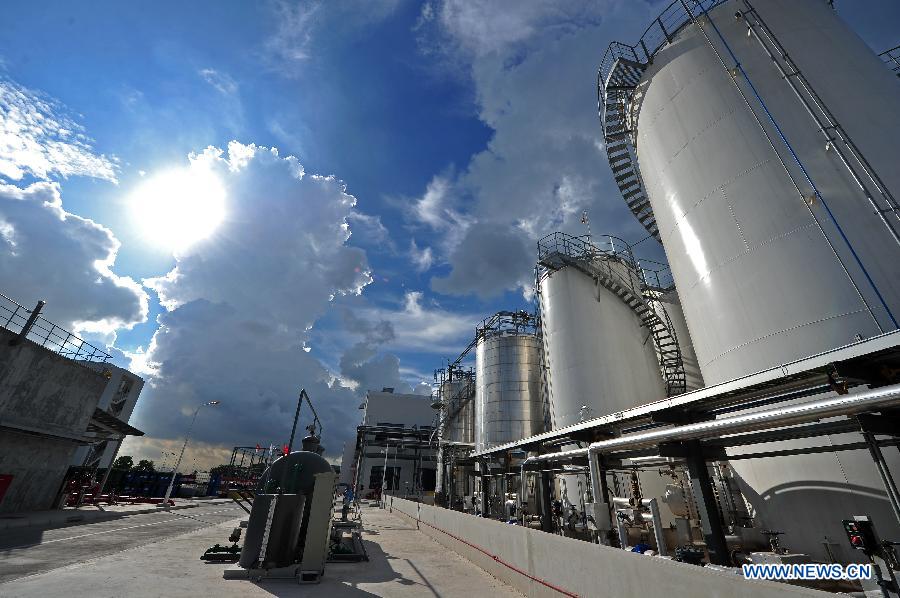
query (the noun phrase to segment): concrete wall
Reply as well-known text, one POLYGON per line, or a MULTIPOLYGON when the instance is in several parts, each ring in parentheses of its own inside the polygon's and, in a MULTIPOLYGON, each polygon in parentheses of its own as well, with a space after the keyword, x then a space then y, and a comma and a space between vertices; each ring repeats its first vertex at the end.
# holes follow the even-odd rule
POLYGON ((5 329, 0 329, 0 473, 14 476, 5 497, 0 503, 0 512, 49 509, 53 504, 65 474, 107 383, 106 378, 99 372, 56 354, 28 340, 12 348, 7 343, 16 335, 5 329))
POLYGON ((391 510, 416 520, 421 531, 530 597, 557 597, 561 595, 592 596, 664 596, 668 598, 720 597, 727 598, 757 598, 793 596, 826 597, 834 594, 796 587, 776 582, 748 581, 735 574, 707 570, 696 566, 630 552, 481 518, 454 511, 390 497, 388 505, 391 510))
POLYGON ((0 503, 0 513, 41 510, 47 510, 56 508, 55 500, 60 489, 71 458, 78 445, 73 442, 17 433, 5 429, 0 432, 0 474, 13 475, 12 483, 0 503))
POLYGON ((37 428, 44 432, 81 435, 86 429, 89 421, 107 384, 106 378, 100 373, 54 353, 28 340, 14 347, 8 346, 8 341, 16 336, 7 330, 0 328, 0 425, 10 425, 37 428))

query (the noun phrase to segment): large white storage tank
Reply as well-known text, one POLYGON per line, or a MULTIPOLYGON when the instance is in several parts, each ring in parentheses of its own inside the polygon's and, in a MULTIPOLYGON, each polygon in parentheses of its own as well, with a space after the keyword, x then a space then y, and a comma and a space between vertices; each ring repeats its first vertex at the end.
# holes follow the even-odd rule
MULTIPOLYGON (((666 394, 653 342, 635 311, 612 291, 598 284, 589 274, 573 265, 561 265, 558 269, 542 268, 539 283, 539 294, 547 367, 552 430, 557 429, 664 398, 666 394)), ((611 265, 623 279, 636 279, 637 275, 613 260, 611 265)), ((593 260, 578 249, 577 262, 588 263, 593 260)), ((591 244, 583 244, 587 252, 592 252, 591 244)), ((608 261, 598 258, 604 265, 608 261)))
MULTIPOLYGON (((817 126, 748 28, 755 17, 736 19, 734 15, 748 6, 743 0, 732 0, 712 9, 704 30, 728 65, 723 67, 699 26, 688 24, 655 56, 639 83, 630 121, 636 124, 636 151, 643 180, 682 302, 704 379, 712 385, 852 342, 896 327, 876 293, 876 289, 894 316, 900 318, 900 263, 898 246, 817 126), (734 67, 729 51, 733 51, 867 271, 861 267, 755 98, 747 80, 734 67), (761 128, 736 87, 735 79, 763 123, 761 128), (719 30, 729 47, 718 38, 719 30)), ((753 0, 752 4, 889 190, 900 196, 896 143, 900 136, 900 83, 865 45, 836 16, 823 0, 753 0)), ((900 225, 895 214, 887 214, 888 219, 900 225)))
MULTIPOLYGON (((890 203, 878 190, 900 196, 897 141, 900 136, 900 84, 867 46, 841 22, 825 0, 732 0, 702 4, 715 7, 698 24, 678 15, 681 3, 672 4, 662 20, 670 30, 657 36, 662 46, 640 77, 623 127, 606 125, 607 132, 634 130, 635 153, 652 212, 639 199, 630 205, 652 233, 656 228, 664 245, 705 382, 713 385, 897 328, 893 318, 900 318, 900 252, 891 232, 843 163, 837 149, 847 155, 869 194, 884 208, 890 203), (848 143, 828 142, 797 96, 784 79, 748 24, 758 32, 760 16, 867 163, 865 168, 852 155, 848 143), (877 174, 877 187, 865 170, 877 174), (768 109, 781 131, 769 121, 768 109)), ((817 559, 847 561, 859 556, 842 549, 841 519, 863 512, 872 515, 886 538, 900 533, 868 452, 854 451, 731 461, 758 526, 785 532, 784 543, 794 552, 805 552, 817 559)), ((730 455, 820 445, 821 438, 731 449, 730 455)), ((627 173, 625 149, 609 151, 617 177, 627 173)), ((860 441, 858 434, 828 437, 834 445, 860 441)), ((896 451, 884 452, 892 470, 900 465, 896 451)), ((898 229, 896 213, 883 214, 898 229)), ((633 186, 626 199, 641 197, 633 186)))
POLYGON ((542 342, 537 334, 536 317, 526 312, 500 312, 484 322, 477 330, 476 358, 475 435, 476 451, 480 452, 497 445, 515 441, 541 433, 546 429, 546 406, 542 384, 542 342))

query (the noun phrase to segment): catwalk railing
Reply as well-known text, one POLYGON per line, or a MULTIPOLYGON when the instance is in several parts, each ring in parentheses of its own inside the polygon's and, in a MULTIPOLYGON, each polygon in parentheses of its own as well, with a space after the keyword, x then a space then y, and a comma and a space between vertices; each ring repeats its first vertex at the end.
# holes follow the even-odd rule
MULTIPOLYGON (((104 363, 111 359, 111 355, 67 330, 42 317, 38 316, 24 337, 55 353, 72 360, 97 363, 104 363)), ((0 326, 16 334, 20 334, 32 314, 32 310, 25 307, 8 297, 0 293, 0 326)))
POLYGON ((899 77, 900 77, 900 45, 880 53, 879 56, 889 69, 899 77))

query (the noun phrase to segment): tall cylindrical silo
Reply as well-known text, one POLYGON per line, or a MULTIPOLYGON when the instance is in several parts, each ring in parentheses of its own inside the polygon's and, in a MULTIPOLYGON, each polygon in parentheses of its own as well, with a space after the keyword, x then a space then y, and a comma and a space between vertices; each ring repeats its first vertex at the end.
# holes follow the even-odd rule
POLYGON ((475 442, 477 452, 497 445, 519 440, 545 431, 546 409, 541 379, 542 357, 541 339, 537 336, 534 317, 524 312, 500 312, 479 327, 476 348, 475 442))
MULTIPOLYGON (((613 291, 597 283, 590 273, 581 269, 574 264, 543 270, 539 284, 542 325, 545 344, 552 430, 665 398, 666 394, 653 341, 635 309, 613 291)), ((619 278, 623 280, 638 276, 617 262, 599 259, 619 273, 619 278)), ((576 262, 588 265, 594 261, 590 258, 578 258, 576 262)))
MULTIPOLYGON (((684 15, 684 5, 701 12, 696 3, 673 4, 628 56, 605 66, 605 131, 610 162, 629 207, 662 242, 678 289, 689 331, 705 382, 714 385, 895 329, 900 315, 900 253, 894 234, 900 228, 895 207, 900 188, 896 141, 900 136, 900 86, 896 79, 823 0, 729 0, 703 3, 709 15, 684 15)), ((784 542, 793 552, 804 552, 818 559, 854 560, 854 555, 841 550, 841 519, 862 512, 872 515, 887 536, 898 530, 871 458, 865 451, 847 451, 731 461, 732 466, 758 526, 785 531, 784 542)), ((817 445, 812 439, 730 449, 729 455, 783 450, 794 452, 817 445)), ((858 434, 829 436, 835 446, 859 441, 858 434)), ((884 455, 894 469, 900 460, 895 452, 884 455)))
MULTIPOLYGON (((839 156, 852 153, 846 143, 828 141, 779 71, 756 36, 768 41, 762 23, 786 50, 808 83, 890 193, 900 194, 900 169, 896 169, 896 139, 900 138, 900 86, 895 78, 823 1, 730 0, 709 11, 710 19, 686 25, 658 52, 640 80, 631 107, 638 164, 679 293, 705 382, 716 384, 896 328, 890 314, 900 319, 900 249, 839 156)), ((855 172, 865 178, 862 167, 854 163, 855 172)), ((887 218, 900 226, 894 213, 887 218)))

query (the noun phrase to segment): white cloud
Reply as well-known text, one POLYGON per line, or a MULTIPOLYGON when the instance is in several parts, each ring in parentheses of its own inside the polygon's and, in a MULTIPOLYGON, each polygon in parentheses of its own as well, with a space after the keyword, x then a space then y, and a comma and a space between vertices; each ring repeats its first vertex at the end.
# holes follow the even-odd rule
POLYGON ((429 183, 423 196, 414 203, 416 217, 422 222, 436 229, 446 228, 451 222, 453 218, 453 213, 447 205, 448 201, 448 194, 451 184, 446 176, 436 176, 429 183))
POLYGON ((188 423, 181 410, 208 400, 220 400, 222 405, 198 418, 196 433, 199 441, 232 444, 262 443, 286 437, 300 387, 306 387, 324 424, 326 448, 336 451, 356 424, 358 397, 303 347, 308 347, 311 326, 329 310, 335 295, 358 295, 371 280, 365 251, 348 245, 356 201, 337 178, 307 174, 295 157, 281 157, 275 149, 231 142, 226 152, 212 147, 190 158, 190 168, 211 169, 226 189, 226 219, 214 234, 176 255, 176 267, 164 276, 146 281, 168 309, 160 318, 160 327, 147 351, 136 356, 145 369, 153 372, 150 385, 135 414, 136 425, 152 435, 170 438, 181 433, 188 423))
POLYGON ((444 308, 435 301, 425 301, 424 294, 419 291, 410 291, 404 294, 401 309, 386 309, 371 307, 359 310, 370 320, 385 320, 393 326, 394 338, 384 343, 386 349, 397 351, 414 351, 445 356, 458 354, 473 338, 475 326, 484 318, 485 314, 455 312, 444 308))
POLYGON ((310 58, 309 50, 313 39, 314 20, 322 5, 318 2, 298 2, 294 3, 283 0, 279 0, 273 3, 275 19, 277 23, 275 31, 266 43, 266 48, 276 62, 287 74, 300 63, 304 62, 310 58))
POLYGON ((236 81, 229 75, 211 68, 207 68, 199 71, 199 75, 216 90, 225 95, 233 95, 238 92, 239 87, 236 81))
POLYGON ((446 228, 438 246, 444 247, 452 270, 447 277, 432 279, 432 289, 451 294, 471 294, 488 297, 513 289, 530 290, 537 239, 556 230, 584 234, 579 216, 585 208, 590 212, 595 233, 610 232, 636 240, 645 234, 623 203, 611 178, 603 149, 600 124, 596 110, 596 69, 610 40, 632 41, 655 15, 648 2, 592 1, 559 2, 536 0, 532 2, 436 0, 423 9, 418 27, 424 50, 441 53, 465 71, 473 86, 480 119, 494 131, 490 140, 452 180, 438 174, 415 205, 421 221, 438 223, 451 188, 457 205, 466 206, 455 215, 467 225, 461 235, 459 226, 446 228))
POLYGON ((117 159, 94 153, 90 140, 84 133, 83 127, 67 115, 63 107, 53 100, 9 80, 0 79, 0 175, 16 182, 27 175, 46 180, 53 177, 88 176, 116 183, 117 159))
POLYGON ((367 0, 364 4, 354 0, 332 0, 326 3, 319 0, 309 0, 301 2, 290 2, 286 0, 276 0, 268 4, 272 9, 272 17, 276 24, 273 32, 268 37, 265 43, 265 50, 271 64, 285 76, 296 76, 298 69, 312 57, 317 35, 324 32, 331 36, 336 29, 351 30, 362 28, 381 21, 391 16, 399 5, 401 0, 367 0))
POLYGON ((58 183, 37 182, 23 189, 13 185, 0 183, 0 280, 3 286, 1 292, 31 307, 39 298, 48 301, 43 313, 57 324, 73 329, 109 334, 122 327, 128 327, 145 320, 148 310, 148 296, 132 278, 117 275, 113 270, 120 243, 110 230, 90 220, 68 212, 63 207, 58 183))
POLYGON ((420 249, 417 245, 415 239, 413 238, 410 243, 410 258, 418 272, 424 272, 431 268, 434 262, 432 249, 429 245, 420 249))

